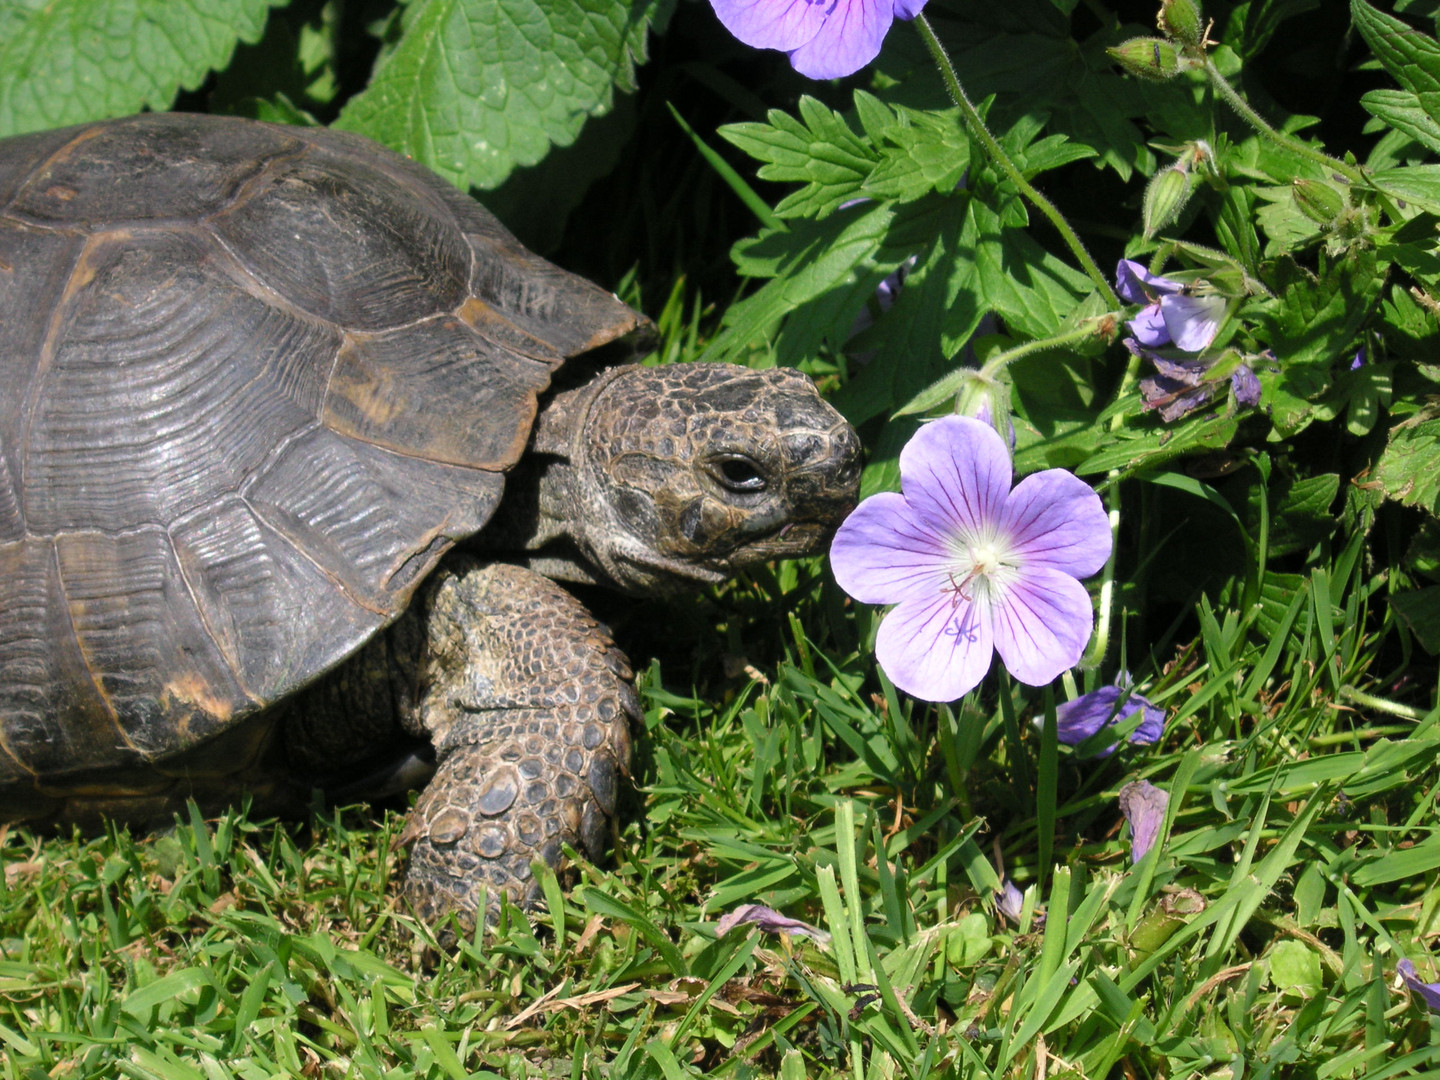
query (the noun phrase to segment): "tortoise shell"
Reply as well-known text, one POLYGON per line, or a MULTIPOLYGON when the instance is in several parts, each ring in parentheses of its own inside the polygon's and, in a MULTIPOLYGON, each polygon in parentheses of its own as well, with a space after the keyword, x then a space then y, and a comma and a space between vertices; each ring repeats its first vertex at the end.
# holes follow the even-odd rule
POLYGON ((97 774, 179 753, 285 696, 337 664, 403 611, 418 583, 452 545, 482 527, 500 502, 504 474, 524 452, 540 394, 563 359, 634 329, 638 316, 607 293, 524 250, 487 211, 418 165, 354 134, 200 115, 156 114, 0 140, 0 604, 0 781, 97 774))

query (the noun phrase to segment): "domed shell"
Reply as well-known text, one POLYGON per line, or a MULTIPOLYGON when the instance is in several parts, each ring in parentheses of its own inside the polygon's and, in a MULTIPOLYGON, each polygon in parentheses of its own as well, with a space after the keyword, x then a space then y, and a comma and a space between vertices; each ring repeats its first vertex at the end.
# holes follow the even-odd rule
POLYGON ((197 115, 157 114, 0 140, 0 631, 0 779, 85 774, 176 754, 301 686, 345 658, 404 609, 418 583, 452 544, 478 530, 497 508, 505 471, 523 454, 539 395, 562 360, 635 328, 638 316, 607 293, 525 251, 486 210, 416 164, 356 135, 197 115))

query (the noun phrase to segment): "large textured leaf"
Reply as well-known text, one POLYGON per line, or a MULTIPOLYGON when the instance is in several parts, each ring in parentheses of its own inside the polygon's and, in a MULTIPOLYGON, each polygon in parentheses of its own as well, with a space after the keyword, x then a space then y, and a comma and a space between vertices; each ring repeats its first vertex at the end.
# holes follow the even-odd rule
POLYGON ((227 65, 237 41, 254 42, 261 37, 269 7, 285 0, 0 0, 0 136, 170 107, 179 88, 195 89, 211 70, 227 65))
POLYGON ((1361 0, 1353 0, 1351 7, 1354 23, 1379 61, 1404 89, 1413 94, 1416 102, 1432 120, 1440 119, 1440 43, 1398 19, 1380 12, 1361 0))
POLYGON ((1390 432, 1388 444, 1373 472, 1373 478, 1388 497, 1406 505, 1417 506, 1440 517, 1440 474, 1434 465, 1440 458, 1440 420, 1431 408, 1420 412, 1396 425, 1390 432))
POLYGON ((643 61, 647 31, 674 0, 462 0, 411 0, 405 11, 400 41, 381 58, 368 88, 348 102, 335 126, 364 133, 422 162, 461 187, 495 188, 518 165, 536 164, 553 145, 570 146, 588 118, 609 112, 615 89, 634 90, 634 63, 643 61))

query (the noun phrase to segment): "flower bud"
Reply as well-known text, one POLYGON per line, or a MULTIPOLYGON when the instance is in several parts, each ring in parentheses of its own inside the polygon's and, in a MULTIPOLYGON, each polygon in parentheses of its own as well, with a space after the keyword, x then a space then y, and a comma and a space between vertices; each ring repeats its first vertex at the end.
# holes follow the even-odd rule
POLYGON ((1107 48, 1106 53, 1129 73, 1153 81, 1165 81, 1179 74, 1181 70, 1180 56, 1175 46, 1163 38, 1133 38, 1116 47, 1107 48))
POLYGON ((1202 43, 1202 18, 1199 5, 1195 0, 1162 0, 1157 22, 1161 31, 1187 48, 1196 48, 1202 43))
POLYGON ((1194 186, 1194 179, 1183 158, 1155 174, 1147 186, 1144 197, 1142 218, 1145 238, 1150 239, 1159 231, 1173 223, 1179 216, 1190 197, 1194 186))
POLYGON ((972 417, 991 426, 1005 441, 1012 453, 1016 445, 1016 433, 1011 415, 1010 394, 1008 385, 975 369, 961 384, 957 392, 954 410, 957 415, 972 417))
POLYGON ((1299 178, 1292 182, 1292 192, 1296 205, 1307 217, 1326 228, 1333 228, 1346 209, 1343 195, 1325 182, 1299 178))

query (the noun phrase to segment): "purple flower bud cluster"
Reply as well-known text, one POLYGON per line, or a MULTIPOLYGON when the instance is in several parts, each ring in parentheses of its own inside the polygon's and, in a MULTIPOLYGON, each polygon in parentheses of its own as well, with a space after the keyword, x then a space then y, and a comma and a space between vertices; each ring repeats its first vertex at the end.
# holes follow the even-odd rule
MULTIPOLYGON (((1122 259, 1116 268, 1117 292, 1125 301, 1144 305, 1135 318, 1125 323, 1133 335, 1122 340, 1127 349, 1155 365, 1156 373, 1141 380, 1140 388, 1145 408, 1157 410, 1166 422, 1173 421, 1210 402, 1224 384, 1225 377, 1213 360, 1194 356, 1173 356, 1173 352, 1200 354, 1212 344, 1227 309, 1224 296, 1199 293, 1191 287, 1150 273, 1141 263, 1122 259), (1154 351, 1169 346, 1172 356, 1154 351)), ((1241 362, 1229 369, 1229 385, 1237 407, 1252 408, 1259 404, 1261 386, 1251 366, 1241 362)))

